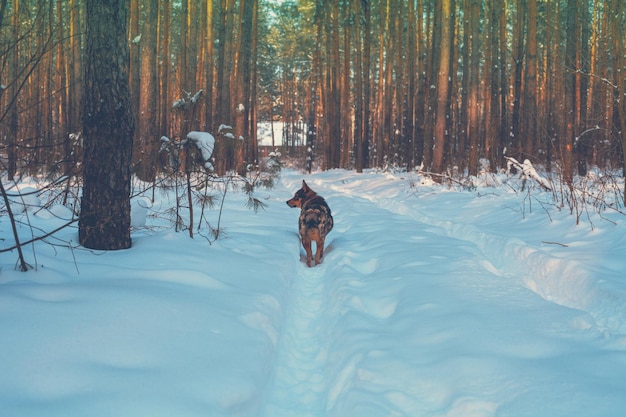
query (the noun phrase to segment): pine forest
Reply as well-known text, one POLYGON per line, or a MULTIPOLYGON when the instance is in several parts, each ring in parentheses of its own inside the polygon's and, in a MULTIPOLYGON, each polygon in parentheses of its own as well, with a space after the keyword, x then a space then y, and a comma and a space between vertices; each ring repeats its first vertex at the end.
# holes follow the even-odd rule
MULTIPOLYGON (((304 160, 308 149, 315 167, 356 169, 394 167, 423 170, 436 176, 457 172, 475 175, 480 169, 500 170, 509 156, 560 171, 565 179, 584 174, 590 166, 622 170, 626 143, 626 9, 622 0, 292 0, 277 1, 259 0, 126 0, 126 23, 128 92, 134 120, 131 171, 145 181, 153 181, 163 168, 160 153, 163 137, 178 140, 194 129, 216 135, 215 168, 218 173, 243 171, 260 159, 257 123, 282 121, 282 135, 275 141, 284 153, 304 160)), ((18 172, 41 173, 69 176, 80 174, 87 91, 85 77, 87 48, 85 0, 0 0, 0 157, 9 179, 18 172)))

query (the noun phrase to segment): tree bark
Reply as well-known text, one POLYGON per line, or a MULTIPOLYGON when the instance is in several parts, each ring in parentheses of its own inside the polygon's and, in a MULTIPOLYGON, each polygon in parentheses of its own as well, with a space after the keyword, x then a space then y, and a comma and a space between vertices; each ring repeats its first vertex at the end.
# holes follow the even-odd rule
POLYGON ((479 95, 480 85, 479 72, 481 58, 480 31, 480 4, 478 0, 469 0, 469 10, 464 11, 469 14, 470 23, 468 28, 471 34, 469 42, 469 68, 470 74, 469 79, 468 108, 466 109, 468 117, 467 132, 469 149, 467 165, 469 174, 474 176, 478 174, 478 153, 481 133, 480 128, 481 101, 479 95))
POLYGON ((158 0, 144 1, 144 19, 141 31, 140 51, 141 57, 140 63, 141 75, 139 86, 139 111, 135 113, 139 118, 137 122, 137 129, 134 146, 135 150, 133 161, 137 164, 135 172, 138 178, 147 182, 153 182, 156 176, 157 154, 159 148, 160 138, 156 130, 158 122, 157 113, 157 53, 158 0))
POLYGON ((131 247, 130 226, 130 169, 134 128, 128 83, 129 55, 127 32, 129 13, 129 0, 86 0, 86 54, 83 128, 85 140, 84 161, 84 181, 79 224, 79 239, 81 244, 87 248, 103 250, 125 249, 131 247))
POLYGON ((537 148, 538 142, 539 123, 538 110, 538 100, 540 93, 538 90, 537 63, 537 0, 527 0, 528 17, 527 18, 527 41, 525 51, 525 64, 524 85, 522 101, 522 122, 520 129, 523 150, 526 155, 532 155, 537 148))
POLYGON ((9 68, 9 80, 12 81, 9 88, 9 96, 13 103, 9 107, 9 134, 7 140, 7 176, 8 180, 12 181, 16 175, 17 169, 17 142, 19 121, 18 112, 17 100, 15 100, 19 91, 18 81, 20 52, 20 45, 19 40, 20 36, 19 29, 20 25, 19 14, 19 4, 18 0, 13 0, 11 26, 13 38, 10 40, 15 44, 10 53, 9 68))
POLYGON ((578 25, 577 20, 578 16, 577 5, 577 0, 568 0, 567 4, 566 27, 566 34, 565 67, 563 74, 565 97, 564 95, 565 125, 562 153, 562 167, 564 180, 567 184, 571 184, 573 177, 574 136, 576 135, 576 123, 580 105, 577 101, 576 87, 577 77, 576 72, 578 63, 576 47, 578 43, 577 39, 578 33, 577 29, 578 25))
POLYGON ((363 49, 363 43, 361 35, 361 0, 353 0, 352 4, 355 17, 354 28, 354 41, 357 47, 353 55, 354 81, 354 128, 353 132, 355 171, 362 174, 364 165, 362 148, 363 144, 363 65, 362 61, 363 49))
MULTIPOLYGON (((626 13, 621 5, 620 0, 612 0, 610 6, 610 19, 612 28, 613 37, 612 41, 614 50, 613 59, 613 80, 615 88, 614 97, 616 107, 615 112, 616 129, 621 141, 621 148, 623 176, 626 176, 626 47, 624 43, 623 32, 624 25, 626 24, 626 13)), ((626 202, 626 182, 624 185, 623 202, 626 202)))
POLYGON ((448 97, 450 86, 450 62, 452 43, 451 19, 452 11, 452 0, 442 0, 437 12, 435 19, 437 28, 440 32, 438 49, 439 49, 438 69, 436 81, 436 93, 437 99, 434 130, 433 134, 434 138, 432 162, 432 172, 439 174, 443 172, 444 152, 448 136, 447 129, 447 123, 449 115, 448 101, 448 97))

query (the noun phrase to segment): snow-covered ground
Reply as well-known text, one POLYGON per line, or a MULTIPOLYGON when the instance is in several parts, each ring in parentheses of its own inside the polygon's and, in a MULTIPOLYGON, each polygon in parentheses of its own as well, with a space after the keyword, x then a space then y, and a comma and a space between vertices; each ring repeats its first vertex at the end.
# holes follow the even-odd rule
MULTIPOLYGON (((414 174, 355 173, 338 169, 304 177, 309 185, 327 199, 336 220, 323 264, 307 269, 297 235, 298 212, 284 204, 300 186, 303 174, 285 169, 274 188, 256 193, 268 206, 256 214, 245 207, 244 193, 228 193, 221 222, 227 235, 215 242, 165 228, 135 230, 132 250, 102 253, 40 243, 25 248, 25 256, 38 270, 24 273, 15 270, 16 252, 0 254, 0 415, 4 417, 144 417, 240 416, 273 417, 509 416, 516 417, 616 417, 626 415, 626 217, 610 210, 577 224, 569 212, 548 204, 548 194, 535 189, 530 197, 508 185, 460 192, 429 184, 414 174)), ((62 223, 63 208, 29 212, 30 222, 49 230, 62 223)), ((8 218, 0 217, 0 242, 4 248, 13 244, 8 218)), ((76 229, 64 229, 51 244, 76 240, 76 229)), ((167 207, 166 195, 157 193, 156 207, 167 207)), ((162 222, 148 215, 148 225, 162 222)), ((216 208, 209 213, 215 225, 216 208)))

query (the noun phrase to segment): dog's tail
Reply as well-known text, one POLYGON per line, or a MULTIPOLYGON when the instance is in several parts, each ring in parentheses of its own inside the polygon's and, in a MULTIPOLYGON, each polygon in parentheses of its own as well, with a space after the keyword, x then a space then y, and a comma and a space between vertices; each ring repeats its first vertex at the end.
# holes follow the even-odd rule
POLYGON ((307 230, 308 229, 315 229, 319 228, 321 211, 317 209, 306 210, 304 217, 304 224, 307 230))

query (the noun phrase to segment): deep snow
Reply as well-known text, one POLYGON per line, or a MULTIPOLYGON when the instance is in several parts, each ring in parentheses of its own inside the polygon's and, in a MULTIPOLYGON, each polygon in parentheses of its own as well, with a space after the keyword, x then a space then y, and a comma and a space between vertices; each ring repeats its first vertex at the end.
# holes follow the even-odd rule
MULTIPOLYGON (((273 189, 256 192, 268 207, 256 214, 246 209, 244 193, 228 193, 221 221, 227 235, 213 244, 200 236, 158 227, 164 221, 148 212, 147 227, 135 230, 131 250, 102 253, 40 243, 25 248, 27 258, 38 270, 25 273, 14 271, 16 253, 0 253, 0 415, 10 417, 44 416, 137 417, 248 416, 269 417, 510 416, 555 417, 622 416, 626 414, 626 218, 609 210, 577 225, 568 211, 549 204, 549 194, 535 188, 530 199, 512 178, 506 186, 480 187, 475 191, 456 191, 429 183, 415 174, 364 173, 335 170, 306 176, 286 169, 273 189), (297 235, 298 212, 285 204, 303 179, 329 202, 336 221, 323 264, 307 269, 297 235)), ((61 223, 68 212, 59 206, 27 214, 33 223, 48 230, 61 223)), ((0 216, 0 236, 3 248, 12 244, 8 218, 0 216)), ((58 238, 76 243, 76 229, 63 229, 58 238)), ((157 193, 156 207, 169 207, 166 195, 157 193)), ((211 211, 213 225, 218 213, 211 211)))

